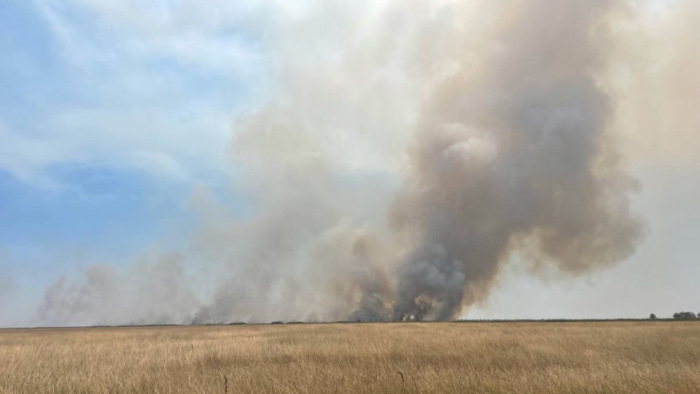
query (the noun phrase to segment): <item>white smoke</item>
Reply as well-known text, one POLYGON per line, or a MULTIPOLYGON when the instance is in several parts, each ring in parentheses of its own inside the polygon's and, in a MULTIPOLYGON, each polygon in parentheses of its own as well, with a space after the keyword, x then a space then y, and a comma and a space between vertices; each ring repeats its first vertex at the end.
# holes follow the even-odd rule
POLYGON ((52 324, 227 322, 231 321, 452 319, 476 301, 484 300, 512 251, 572 276, 611 265, 630 256, 643 235, 643 223, 629 210, 629 196, 638 185, 625 169, 625 130, 648 118, 658 125, 678 127, 697 124, 694 113, 668 104, 694 98, 696 90, 679 89, 678 78, 688 75, 673 64, 698 60, 697 51, 682 52, 700 41, 683 27, 699 12, 691 1, 669 3, 670 13, 660 22, 641 17, 645 5, 619 0, 560 0, 476 2, 387 0, 378 2, 307 1, 256 14, 263 15, 264 47, 273 69, 270 99, 261 107, 240 116, 235 122, 230 156, 242 171, 236 185, 253 201, 252 214, 238 218, 204 188, 196 189, 190 202, 200 216, 192 253, 182 264, 169 258, 144 265, 149 274, 120 277, 103 267, 89 268, 85 283, 69 284, 60 279, 48 290, 38 318, 52 324), (633 47, 661 39, 633 33, 650 26, 664 36, 680 38, 681 46, 651 46, 665 57, 663 64, 650 66, 649 59, 636 57, 633 47), (645 80, 649 73, 660 77, 653 88, 663 96, 642 102, 629 81, 645 80), (216 273, 204 283, 207 289, 196 289, 185 268, 205 265, 216 273))

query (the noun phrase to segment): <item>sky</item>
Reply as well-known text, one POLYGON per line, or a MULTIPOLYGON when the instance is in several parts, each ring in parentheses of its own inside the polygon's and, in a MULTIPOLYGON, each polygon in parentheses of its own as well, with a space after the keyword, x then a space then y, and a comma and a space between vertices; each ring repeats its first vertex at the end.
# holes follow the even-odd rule
MULTIPOLYGON (((449 50, 419 43, 423 37, 442 37, 433 42, 450 47, 445 26, 423 23, 417 12, 440 17, 441 11, 416 1, 401 7, 390 1, 361 1, 353 6, 340 1, 230 1, 6 0, 0 3, 0 325, 42 325, 40 310, 47 305, 47 292, 60 280, 79 284, 96 263, 128 278, 139 264, 174 253, 182 256, 185 272, 195 278, 195 293, 203 299, 216 292, 207 279, 220 273, 203 239, 209 219, 243 221, 274 203, 257 191, 272 183, 305 182, 282 176, 277 166, 296 165, 297 156, 285 156, 287 151, 323 144, 333 168, 342 168, 338 190, 349 190, 347 199, 383 201, 396 187, 411 132, 399 131, 376 137, 383 130, 409 130, 416 121, 414 114, 435 80, 455 66, 448 62, 420 60, 449 50), (245 138, 246 120, 262 111, 281 124, 297 122, 324 131, 321 138, 299 147, 297 138, 264 144, 280 162, 251 167, 247 149, 259 149, 259 143, 245 138), (299 117, 284 108, 285 99, 302 101, 319 113, 299 117), (202 198, 216 202, 202 208, 202 198), (249 175, 266 176, 264 183, 249 175)), ((462 311, 460 317, 477 319, 562 318, 668 317, 681 310, 700 312, 700 208, 700 163, 695 152, 700 148, 700 122, 694 109, 700 102, 693 65, 700 65, 700 37, 691 25, 700 15, 691 0, 660 0, 632 6, 633 19, 620 25, 607 82, 615 100, 615 128, 622 162, 637 184, 630 196, 630 207, 644 220, 644 233, 633 254, 611 266, 574 276, 553 272, 536 272, 523 268, 528 257, 515 254, 497 277, 488 296, 462 311)), ((455 29, 467 37, 489 11, 475 6, 463 11, 466 25, 455 29)), ((372 217, 373 207, 356 208, 335 208, 372 217)), ((238 237, 222 230, 211 236, 238 237)), ((255 129, 274 130, 275 122, 255 129)))

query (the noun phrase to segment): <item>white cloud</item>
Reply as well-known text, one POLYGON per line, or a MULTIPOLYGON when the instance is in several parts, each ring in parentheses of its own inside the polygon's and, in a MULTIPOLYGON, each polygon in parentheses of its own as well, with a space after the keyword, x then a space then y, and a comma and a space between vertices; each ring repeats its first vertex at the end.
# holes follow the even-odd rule
POLYGON ((434 42, 416 46, 402 45, 404 34, 410 43, 427 33, 420 30, 421 23, 405 25, 393 21, 393 14, 414 13, 422 18, 435 18, 435 5, 413 3, 402 6, 388 2, 327 3, 320 1, 161 1, 157 2, 125 1, 50 0, 33 2, 51 32, 65 69, 62 79, 79 100, 60 102, 37 117, 30 130, 14 128, 9 139, 12 152, 0 165, 19 179, 44 188, 61 186, 46 174, 47 167, 67 162, 97 162, 111 166, 135 168, 172 179, 209 181, 229 172, 227 152, 236 114, 256 111, 265 105, 267 96, 275 95, 266 112, 277 106, 281 117, 287 117, 284 99, 302 100, 305 108, 316 108, 317 114, 295 114, 303 125, 313 125, 308 138, 317 138, 328 155, 352 172, 396 171, 424 88, 435 82, 427 76, 441 75, 434 70, 450 66, 431 62, 425 51, 443 52, 450 47, 434 48, 434 42), (379 41, 373 36, 378 28, 384 33, 379 41), (350 87, 343 79, 355 81, 350 87))
POLYGON ((43 173, 42 169, 51 164, 62 160, 71 154, 68 148, 57 143, 53 144, 46 141, 25 137, 17 133, 0 123, 0 158, 0 167, 22 182, 47 189, 58 189, 58 184, 43 173))
POLYGON ((34 4, 46 20, 62 46, 65 56, 71 61, 88 64, 97 60, 113 61, 125 55, 137 57, 154 58, 163 56, 210 71, 235 74, 255 72, 255 68, 260 66, 253 39, 247 29, 248 20, 255 17, 253 10, 243 2, 228 2, 217 0, 206 2, 187 2, 163 1, 159 2, 125 1, 99 1, 72 0, 68 1, 39 1, 34 4))
POLYGON ((234 118, 239 111, 262 100, 267 82, 265 62, 256 42, 247 30, 255 9, 244 2, 185 2, 95 1, 72 0, 68 1, 34 1, 34 7, 49 29, 61 63, 58 84, 42 87, 48 92, 68 86, 64 96, 33 115, 33 119, 9 118, 0 125, 0 167, 21 181, 46 189, 61 189, 60 180, 52 179, 48 171, 51 166, 66 163, 98 164, 139 170, 167 179, 212 182, 228 173, 227 150, 234 118))

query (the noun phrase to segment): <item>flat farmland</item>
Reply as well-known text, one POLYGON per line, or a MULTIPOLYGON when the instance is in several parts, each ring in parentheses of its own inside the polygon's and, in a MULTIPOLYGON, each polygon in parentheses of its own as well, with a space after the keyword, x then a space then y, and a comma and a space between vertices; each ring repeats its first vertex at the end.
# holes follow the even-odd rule
POLYGON ((0 393, 407 393, 446 392, 475 393, 700 393, 700 322, 644 322, 484 323, 299 324, 40 329, 0 329, 0 393))

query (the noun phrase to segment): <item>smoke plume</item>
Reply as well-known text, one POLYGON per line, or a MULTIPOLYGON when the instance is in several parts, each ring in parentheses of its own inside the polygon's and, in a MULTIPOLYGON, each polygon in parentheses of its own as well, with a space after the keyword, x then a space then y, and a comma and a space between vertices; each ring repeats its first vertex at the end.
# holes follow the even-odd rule
POLYGON ((634 182, 621 171, 606 131, 611 114, 610 101, 596 81, 596 73, 604 64, 605 49, 604 21, 615 1, 512 2, 495 34, 493 46, 474 67, 459 70, 436 90, 419 123, 415 145, 412 151, 412 172, 396 206, 395 225, 414 234, 416 246, 407 256, 399 274, 398 295, 394 319, 452 319, 462 308, 482 298, 516 241, 527 237, 533 254, 556 262, 562 271, 578 273, 620 261, 631 254, 640 235, 640 224, 628 211, 628 193, 634 182))
MULTIPOLYGON (((200 218, 188 254, 135 265, 134 273, 121 276, 100 266, 88 269, 86 283, 67 284, 63 279, 48 289, 39 317, 54 324, 147 322, 208 323, 238 321, 307 320, 450 320, 488 296, 492 284, 515 253, 534 268, 547 267, 569 276, 609 267, 633 254, 644 233, 643 222, 629 209, 629 197, 639 186, 626 170, 621 141, 628 141, 621 128, 636 124, 620 117, 637 116, 640 105, 628 93, 630 74, 650 72, 628 49, 647 39, 634 30, 650 22, 641 17, 643 5, 622 0, 548 0, 476 2, 428 1, 337 2, 307 1, 293 11, 278 3, 279 12, 254 12, 267 20, 264 46, 272 66, 269 99, 236 118, 230 157, 237 168, 236 186, 251 202, 250 214, 236 215, 207 187, 196 187, 188 203, 200 218)), ((669 96, 673 88, 655 87, 669 96)))

